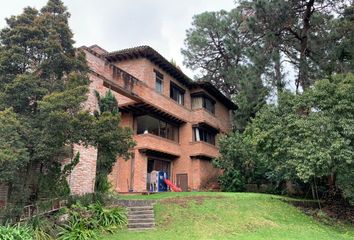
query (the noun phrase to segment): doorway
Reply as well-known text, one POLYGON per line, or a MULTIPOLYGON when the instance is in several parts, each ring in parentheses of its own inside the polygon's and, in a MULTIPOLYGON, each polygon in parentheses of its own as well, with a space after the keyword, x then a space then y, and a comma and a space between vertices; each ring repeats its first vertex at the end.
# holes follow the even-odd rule
POLYGON ((181 188, 183 192, 189 191, 188 190, 188 174, 184 173, 186 174, 176 174, 177 182, 177 186, 181 188))
POLYGON ((151 177, 150 176, 152 175, 150 175, 152 171, 162 171, 167 173, 167 178, 171 179, 170 178, 171 170, 171 161, 154 158, 148 158, 147 171, 147 190, 150 190, 151 177))

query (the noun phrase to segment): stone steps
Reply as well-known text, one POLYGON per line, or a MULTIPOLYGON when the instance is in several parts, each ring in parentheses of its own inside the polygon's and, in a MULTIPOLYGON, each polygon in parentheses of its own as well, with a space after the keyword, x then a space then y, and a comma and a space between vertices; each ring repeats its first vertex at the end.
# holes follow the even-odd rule
POLYGON ((149 205, 145 206, 134 206, 128 207, 128 229, 133 230, 137 230, 141 231, 142 230, 151 229, 155 227, 154 213, 152 205, 149 205))
POLYGON ((155 221, 154 214, 153 205, 156 201, 138 200, 129 200, 129 202, 127 201, 123 204, 121 204, 126 206, 128 211, 128 229, 130 230, 139 231, 143 231, 147 230, 154 229, 155 225, 155 221))
POLYGON ((132 212, 136 212, 147 211, 153 211, 153 206, 139 206, 135 207, 128 207, 128 210, 132 212))
POLYGON ((128 229, 131 230, 135 230, 136 228, 141 229, 141 228, 148 229, 153 229, 155 227, 155 223, 129 223, 128 225, 128 229))
POLYGON ((144 218, 142 219, 128 219, 129 223, 154 223, 154 218, 144 218))
POLYGON ((127 220, 132 219, 130 220, 138 219, 142 219, 146 218, 151 219, 149 218, 154 218, 154 213, 151 213, 147 214, 140 214, 130 215, 130 218, 127 220))

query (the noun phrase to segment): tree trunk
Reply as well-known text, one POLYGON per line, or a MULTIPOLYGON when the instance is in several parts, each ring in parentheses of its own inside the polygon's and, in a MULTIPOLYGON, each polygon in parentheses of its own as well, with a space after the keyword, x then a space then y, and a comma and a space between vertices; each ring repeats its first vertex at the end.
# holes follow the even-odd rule
POLYGON ((313 7, 315 0, 311 0, 306 4, 306 8, 304 13, 302 23, 303 21, 303 26, 301 31, 300 50, 300 61, 299 72, 298 81, 296 85, 297 90, 298 92, 298 88, 300 84, 301 86, 304 92, 305 91, 309 88, 310 85, 308 73, 308 61, 307 61, 309 51, 308 46, 308 32, 311 26, 310 23, 310 19, 313 13, 313 7))
POLYGON ((282 79, 281 67, 281 63, 280 50, 278 49, 274 50, 276 51, 274 58, 274 62, 275 80, 275 84, 277 92, 277 96, 279 96, 281 92, 283 92, 284 85, 282 79))

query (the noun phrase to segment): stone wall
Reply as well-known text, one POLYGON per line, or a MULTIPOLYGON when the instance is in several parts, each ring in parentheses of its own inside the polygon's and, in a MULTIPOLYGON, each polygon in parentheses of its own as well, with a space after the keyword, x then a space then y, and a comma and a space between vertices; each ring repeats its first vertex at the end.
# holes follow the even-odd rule
POLYGON ((68 177, 68 181, 72 194, 78 195, 82 195, 86 193, 90 193, 94 192, 95 178, 96 172, 97 150, 95 147, 89 146, 87 147, 79 145, 74 145, 74 157, 78 151, 80 154, 80 160, 71 173, 68 177))

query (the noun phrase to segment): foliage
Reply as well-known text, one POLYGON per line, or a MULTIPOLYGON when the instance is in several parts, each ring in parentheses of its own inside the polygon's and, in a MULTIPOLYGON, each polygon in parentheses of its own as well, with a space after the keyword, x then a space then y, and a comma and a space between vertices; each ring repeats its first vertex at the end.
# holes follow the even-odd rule
POLYGON ((115 229, 123 226, 127 223, 125 211, 121 208, 105 209, 100 203, 96 203, 88 206, 89 207, 84 207, 80 204, 72 205, 69 210, 70 218, 68 224, 64 225, 59 233, 59 239, 65 240, 70 239, 97 239, 98 236, 96 231, 99 230, 107 231, 111 232, 115 229))
POLYGON ((1 159, 11 158, 12 165, 5 164, 1 166, 10 166, 3 172, 12 177, 4 180, 10 185, 9 199, 15 204, 20 205, 35 201, 40 196, 53 197, 59 194, 67 194, 65 187, 66 183, 61 176, 60 164, 65 157, 71 158, 63 153, 65 148, 75 143, 88 144, 92 142, 90 132, 86 131, 94 124, 94 119, 88 112, 82 111, 82 104, 86 99, 89 81, 87 75, 87 67, 83 53, 78 52, 73 46, 72 33, 68 25, 68 19, 70 15, 60 0, 50 0, 40 11, 29 7, 25 8, 22 14, 6 19, 7 26, 0 31, 0 106, 1 116, 7 115, 7 123, 1 120, 0 128, 7 127, 13 134, 10 139, 8 133, 1 134, 0 143, 7 141, 6 150, 13 153, 1 159), (43 187, 45 181, 47 186, 43 187))
POLYGON ((245 14, 246 21, 253 34, 258 37, 257 42, 270 54, 280 54, 282 65, 286 62, 294 68, 297 74, 295 84, 297 89, 301 86, 303 90, 307 90, 316 80, 334 72, 328 71, 328 66, 332 65, 340 60, 340 55, 332 54, 337 50, 328 44, 330 41, 335 46, 340 45, 343 40, 350 36, 351 32, 342 31, 338 26, 337 22, 340 17, 334 17, 334 13, 338 16, 342 15, 345 5, 345 1, 326 0, 320 1, 306 0, 296 1, 274 0, 267 1, 261 0, 239 0, 240 8, 245 14))
POLYGON ((245 183, 244 176, 242 176, 238 170, 232 169, 231 170, 224 172, 222 176, 219 177, 219 181, 220 185, 222 191, 227 192, 237 192, 244 191, 245 189, 245 183))
POLYGON ((70 173, 72 169, 76 166, 79 161, 80 157, 80 153, 77 153, 70 163, 66 164, 63 168, 61 163, 55 162, 49 167, 47 172, 40 175, 38 180, 38 184, 40 191, 39 197, 48 198, 48 195, 52 197, 66 197, 70 195, 70 189, 68 184, 66 180, 67 177, 70 173))
POLYGON ((234 112, 234 126, 236 130, 243 131, 247 125, 265 103, 265 99, 272 93, 279 95, 286 87, 295 85, 297 92, 308 90, 317 79, 324 78, 334 73, 347 73, 353 71, 353 31, 353 6, 342 0, 337 1, 333 0, 316 1, 312 0, 291 1, 281 0, 236 0, 237 7, 229 11, 205 12, 194 16, 191 28, 187 30, 185 42, 185 46, 182 50, 186 65, 200 73, 196 78, 212 82, 217 88, 238 105, 239 109, 234 112), (287 82, 293 79, 295 70, 295 83, 288 86, 287 82), (294 71, 283 71, 286 69, 294 69, 294 71))
POLYGON ((228 136, 224 136, 219 139, 219 143, 220 151, 221 156, 213 161, 213 164, 224 171, 222 175, 219 180, 223 191, 241 191, 245 190, 245 183, 253 183, 260 184, 267 180, 264 177, 266 170, 265 166, 256 161, 252 145, 245 136, 247 135, 237 132, 233 132, 228 136))
MULTIPOLYGON (((127 216, 125 210, 119 207, 111 208, 106 208, 99 202, 87 204, 87 206, 83 206, 78 199, 76 204, 71 204, 69 208, 64 209, 61 213, 49 216, 37 216, 28 220, 25 225, 16 225, 12 226, 8 225, 0 227, 0 240, 12 239, 41 240, 64 239, 97 239, 99 232, 104 232, 113 233, 127 224, 127 216), (68 215, 68 220, 59 220, 59 216, 63 214, 68 215), (24 236, 22 238, 16 236, 24 236)), ((84 204, 87 200, 87 197, 81 199, 84 204)), ((94 198, 91 194, 91 200, 94 198)))
MULTIPOLYGON (((247 156, 252 159, 252 163, 259 168, 265 169, 264 176, 273 181, 278 182, 286 180, 300 180, 305 183, 316 184, 316 180, 329 176, 337 176, 337 186, 349 201, 353 201, 353 183, 352 172, 354 171, 353 152, 354 112, 354 100, 352 92, 354 91, 354 77, 351 73, 346 75, 335 75, 327 79, 318 80, 313 87, 301 95, 295 95, 285 92, 280 96, 278 104, 265 106, 245 131, 243 135, 233 134, 221 142, 221 152, 222 156, 219 160, 219 165, 230 171, 242 169, 247 156)), ((243 177, 248 175, 244 172, 243 177)))
POLYGON ((94 116, 83 108, 89 89, 88 67, 86 63, 85 54, 74 47, 73 35, 68 25, 69 13, 61 0, 48 0, 47 4, 40 10, 28 7, 19 15, 6 19, 7 26, 0 31, 0 181, 9 184, 9 202, 19 206, 34 202, 40 198, 49 198, 67 196, 71 193, 66 179, 68 175, 79 161, 80 155, 73 152, 73 145, 77 144, 85 146, 92 145, 99 149, 98 170, 98 179, 108 185, 107 174, 111 171, 113 158, 120 156, 128 156, 128 150, 133 144, 130 131, 119 127, 120 117, 118 113, 117 103, 110 90, 104 98, 99 99, 100 109, 98 115, 94 116))
POLYGON ((65 240, 69 240, 73 239, 77 240, 96 239, 97 239, 97 234, 94 230, 85 228, 84 224, 81 222, 71 222, 63 228, 61 232, 59 232, 59 238, 57 239, 65 240))
POLYGON ((194 70, 200 70, 201 76, 198 76, 199 79, 210 82, 228 97, 234 98, 240 109, 236 113, 236 119, 237 129, 243 130, 246 124, 254 115, 265 102, 265 98, 267 91, 263 83, 261 75, 266 71, 267 60, 259 47, 254 44, 254 39, 244 22, 244 17, 242 13, 239 9, 234 9, 228 12, 223 10, 218 12, 207 12, 194 16, 192 26, 187 32, 187 36, 185 40, 185 48, 181 50, 185 58, 185 64, 194 70))
POLYGON ((29 155, 26 149, 25 144, 25 140, 21 137, 24 129, 21 125, 21 122, 18 120, 16 115, 13 111, 13 109, 7 109, 0 112, 0 170, 0 182, 6 182, 14 179, 13 172, 19 168, 27 163, 29 159, 29 155))
POLYGON ((32 234, 33 234, 31 229, 25 226, 20 226, 22 225, 18 224, 14 226, 9 225, 3 226, 0 225, 0 240, 32 240, 34 239, 32 234))
POLYGON ((32 229, 34 238, 36 240, 53 240, 56 238, 52 237, 56 235, 55 229, 56 231, 56 227, 54 223, 50 221, 46 218, 42 216, 43 217, 38 217, 38 216, 31 219, 27 222, 28 227, 30 227, 32 229))
POLYGON ((97 233, 92 229, 87 229, 83 221, 75 222, 70 221, 69 224, 65 225, 59 233, 59 238, 57 239, 64 240, 80 240, 93 239, 97 239, 97 233))
POLYGON ((353 72, 354 68, 354 10, 354 5, 352 4, 343 9, 338 18, 331 23, 331 27, 332 31, 330 34, 328 42, 335 43, 326 45, 329 49, 327 59, 332 59, 325 64, 322 65, 327 73, 340 73, 353 72))
POLYGON ((122 226, 126 224, 127 222, 126 215, 123 209, 118 207, 110 209, 105 209, 100 203, 96 203, 96 204, 89 206, 89 210, 92 211, 94 217, 97 221, 97 222, 101 227, 106 228, 112 226, 122 226))
POLYGON ((343 194, 349 201, 353 206, 354 204, 354 183, 353 178, 354 180, 354 175, 353 166, 347 168, 341 167, 342 168, 338 169, 337 180, 337 184, 340 188, 343 193, 343 194))
POLYGON ((129 149, 133 147, 135 144, 132 138, 132 134, 130 128, 124 128, 119 126, 120 120, 120 115, 118 111, 118 103, 115 97, 109 89, 102 98, 97 91, 96 95, 99 105, 99 111, 95 112, 95 115, 97 119, 97 138, 98 153, 96 171, 95 191, 106 192, 111 188, 108 178, 108 174, 110 174, 118 156, 122 156, 126 159, 130 157, 129 149))
POLYGON ((68 198, 68 202, 67 206, 70 207, 73 205, 80 205, 86 207, 97 202, 102 203, 104 203, 104 198, 103 193, 99 192, 94 192, 96 193, 88 193, 81 195, 72 195, 68 198))

